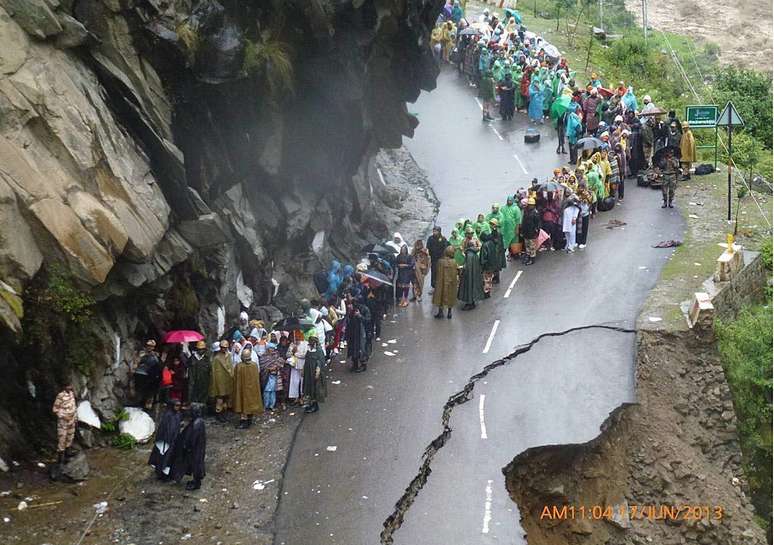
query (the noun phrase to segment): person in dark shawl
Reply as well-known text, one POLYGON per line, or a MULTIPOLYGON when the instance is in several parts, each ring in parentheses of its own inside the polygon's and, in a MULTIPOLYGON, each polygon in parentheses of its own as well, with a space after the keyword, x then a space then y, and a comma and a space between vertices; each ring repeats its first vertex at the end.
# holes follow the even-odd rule
POLYGON ((439 261, 443 258, 445 249, 449 244, 448 240, 442 235, 441 227, 435 226, 432 231, 432 235, 427 239, 426 244, 427 249, 430 255, 431 265, 431 293, 436 288, 437 266, 439 261))
POLYGON ((461 310, 469 310, 475 308, 477 302, 485 298, 483 287, 483 279, 477 245, 474 240, 466 241, 465 254, 465 260, 462 272, 462 276, 459 288, 458 298, 464 305, 461 310))
POLYGON ((157 429, 153 448, 148 461, 148 464, 155 468, 156 475, 159 480, 165 481, 170 479, 170 470, 172 463, 173 446, 180 432, 180 427, 182 415, 180 411, 181 403, 178 399, 168 402, 167 407, 162 415, 157 429))
POLYGON ((513 119, 515 107, 515 90, 516 88, 512 78, 512 75, 509 64, 503 80, 499 85, 500 105, 500 115, 503 120, 509 120, 513 119))
POLYGON ((489 298, 491 295, 492 284, 499 284, 499 272, 506 267, 505 256, 505 251, 503 243, 502 235, 499 230, 499 221, 495 218, 489 219, 490 229, 490 233, 481 235, 482 246, 480 256, 483 275, 485 298, 489 298))
POLYGON ((252 354, 250 349, 242 349, 241 360, 234 369, 233 393, 231 397, 234 411, 240 415, 238 429, 247 429, 252 423, 253 415, 262 413, 264 409, 261 394, 259 369, 252 360, 252 354))
POLYGON ((415 262, 413 256, 409 253, 408 246, 402 246, 396 259, 397 271, 397 296, 400 300, 398 306, 403 307, 407 307, 409 303, 408 298, 412 283, 415 277, 415 262))
POLYGON ((198 490, 205 475, 206 431, 202 411, 203 406, 197 403, 193 403, 190 410, 190 421, 177 437, 173 448, 171 474, 173 480, 179 483, 186 474, 192 476, 192 480, 186 484, 186 491, 198 490))
POLYGON ((370 320, 370 313, 367 307, 359 303, 353 298, 351 294, 347 295, 347 320, 346 329, 347 355, 352 364, 351 370, 354 372, 362 372, 366 370, 366 361, 368 357, 367 346, 366 328, 370 320))
POLYGON ((189 360, 188 375, 188 399, 189 403, 197 403, 206 404, 209 396, 211 366, 209 353, 205 341, 202 340, 197 342, 193 353, 189 360))
POLYGON ((324 401, 326 392, 325 379, 325 354, 320 346, 319 339, 314 335, 309 338, 309 348, 306 355, 303 372, 303 387, 304 413, 310 413, 317 412, 319 408, 318 402, 324 401))
POLYGON ((139 399, 140 406, 146 409, 151 409, 159 389, 162 371, 162 364, 158 354, 155 350, 156 344, 155 340, 150 340, 146 341, 145 350, 140 354, 139 362, 133 372, 133 376, 135 391, 139 399))

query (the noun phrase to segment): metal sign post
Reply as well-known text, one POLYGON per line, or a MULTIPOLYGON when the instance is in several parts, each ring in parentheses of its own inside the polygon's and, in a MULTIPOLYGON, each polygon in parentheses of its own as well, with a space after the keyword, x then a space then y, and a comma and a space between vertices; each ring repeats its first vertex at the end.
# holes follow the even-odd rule
POLYGON ((715 169, 717 169, 718 159, 718 131, 717 127, 718 113, 718 109, 716 105, 690 105, 686 107, 686 113, 685 118, 691 129, 714 129, 715 133, 715 138, 714 145, 699 145, 695 147, 698 149, 714 149, 714 163, 715 169))
POLYGON ((738 126, 744 126, 744 123, 732 102, 729 101, 720 115, 717 120, 716 127, 727 127, 728 141, 728 188, 727 205, 728 203, 727 219, 730 224, 732 213, 732 198, 731 194, 732 190, 732 174, 733 170, 732 151, 732 135, 733 127, 738 126))

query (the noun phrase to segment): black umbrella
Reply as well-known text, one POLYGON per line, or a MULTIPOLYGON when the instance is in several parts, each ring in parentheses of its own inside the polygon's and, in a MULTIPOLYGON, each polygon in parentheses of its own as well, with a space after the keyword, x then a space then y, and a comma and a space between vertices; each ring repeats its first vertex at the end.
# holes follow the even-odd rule
POLYGON ((392 286, 392 280, 384 274, 378 271, 374 270, 369 270, 364 272, 360 272, 361 275, 370 280, 386 285, 392 286))
POLYGON ((305 331, 315 328, 314 324, 308 320, 295 317, 287 317, 280 320, 274 324, 272 329, 278 331, 292 331, 296 330, 305 331))
POLYGON ((585 150, 589 150, 597 148, 601 148, 604 144, 603 141, 595 137, 588 137, 577 140, 577 145, 580 149, 585 150))
POLYGON ((562 188, 561 184, 557 182, 553 181, 548 181, 541 184, 540 188, 547 191, 554 191, 559 189, 562 188))
POLYGON ((652 162, 654 166, 658 166, 658 164, 665 156, 668 151, 672 151, 675 158, 680 158, 680 149, 675 146, 664 146, 658 150, 654 153, 652 162))
POLYGON ((371 243, 364 246, 362 251, 366 253, 374 253, 380 255, 394 255, 394 250, 386 247, 381 244, 377 243, 371 243))
POLYGON ((457 34, 461 36, 474 35, 479 35, 483 34, 477 29, 472 27, 468 27, 457 34))

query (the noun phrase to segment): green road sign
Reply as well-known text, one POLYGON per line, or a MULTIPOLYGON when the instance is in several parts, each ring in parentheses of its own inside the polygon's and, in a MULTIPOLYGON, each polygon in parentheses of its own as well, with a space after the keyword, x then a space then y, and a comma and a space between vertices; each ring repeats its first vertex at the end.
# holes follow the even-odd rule
POLYGON ((713 128, 716 126, 717 116, 717 106, 713 105, 690 105, 686 107, 686 114, 685 118, 688 122, 691 128, 713 128))

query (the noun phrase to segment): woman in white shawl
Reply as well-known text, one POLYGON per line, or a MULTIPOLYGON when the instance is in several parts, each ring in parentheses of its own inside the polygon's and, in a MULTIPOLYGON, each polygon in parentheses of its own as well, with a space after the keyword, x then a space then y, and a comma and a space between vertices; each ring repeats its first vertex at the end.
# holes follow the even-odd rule
POLYGON ((400 252, 401 248, 408 245, 403 239, 400 233, 396 232, 393 236, 393 240, 386 242, 385 245, 393 250, 396 257, 400 252))
POLYGON ((291 403, 300 403, 303 395, 303 371, 308 344, 301 331, 295 331, 294 334, 296 341, 292 346, 289 352, 288 361, 291 368, 288 392, 288 398, 291 403))

